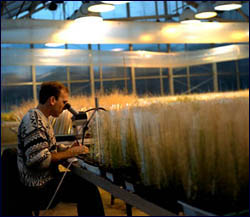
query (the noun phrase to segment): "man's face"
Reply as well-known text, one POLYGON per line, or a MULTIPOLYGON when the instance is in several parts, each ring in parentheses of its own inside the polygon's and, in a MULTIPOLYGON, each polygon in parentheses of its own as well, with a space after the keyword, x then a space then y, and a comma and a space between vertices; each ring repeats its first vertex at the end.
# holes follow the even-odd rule
POLYGON ((57 100, 55 100, 55 102, 53 106, 52 107, 51 115, 54 117, 58 117, 63 111, 63 109, 65 105, 68 101, 68 93, 64 90, 62 89, 60 94, 57 100))

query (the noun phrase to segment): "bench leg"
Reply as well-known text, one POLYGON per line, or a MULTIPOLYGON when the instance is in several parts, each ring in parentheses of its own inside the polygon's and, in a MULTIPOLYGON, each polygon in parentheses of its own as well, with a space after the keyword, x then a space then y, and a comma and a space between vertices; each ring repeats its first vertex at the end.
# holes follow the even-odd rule
POLYGON ((126 210, 127 216, 132 216, 132 206, 131 205, 126 203, 126 210))
POLYGON ((114 204, 115 196, 114 198, 113 194, 111 194, 111 205, 115 205, 114 204))
POLYGON ((34 216, 39 216, 40 212, 39 210, 34 210, 33 213, 34 211, 34 216))

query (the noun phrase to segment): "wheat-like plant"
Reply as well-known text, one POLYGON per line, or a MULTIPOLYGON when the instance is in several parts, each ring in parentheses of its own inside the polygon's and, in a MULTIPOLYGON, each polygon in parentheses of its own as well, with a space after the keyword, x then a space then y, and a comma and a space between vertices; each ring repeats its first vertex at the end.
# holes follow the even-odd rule
MULTIPOLYGON (((184 95, 164 97, 149 97, 139 98, 116 93, 106 96, 99 96, 99 106, 107 108, 108 112, 98 112, 98 118, 92 122, 91 131, 98 145, 94 146, 90 156, 109 167, 117 168, 126 166, 137 167, 142 182, 146 185, 153 185, 160 189, 172 188, 182 193, 182 197, 191 200, 197 200, 208 197, 213 198, 220 197, 236 203, 240 197, 248 192, 249 184, 249 91, 239 91, 235 92, 184 95)), ((58 118, 52 120, 56 134, 63 134, 70 133, 71 121, 71 115, 66 111, 58 118)), ((77 110, 86 110, 94 106, 94 98, 80 96, 70 98, 71 105, 77 110)), ((28 108, 26 103, 22 109, 18 108, 19 120, 28 108)))

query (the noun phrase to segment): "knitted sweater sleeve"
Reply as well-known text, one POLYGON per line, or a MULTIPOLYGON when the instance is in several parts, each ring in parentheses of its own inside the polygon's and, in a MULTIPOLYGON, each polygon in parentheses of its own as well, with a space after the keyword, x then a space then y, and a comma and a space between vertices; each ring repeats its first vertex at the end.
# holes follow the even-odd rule
POLYGON ((38 129, 34 131, 28 136, 29 137, 24 138, 25 150, 25 159, 26 159, 25 163, 27 167, 30 167, 40 169, 47 168, 50 166, 51 160, 51 153, 49 150, 49 142, 47 138, 46 137, 46 133, 39 129, 38 129))
POLYGON ((21 124, 20 129, 20 134, 22 150, 24 158, 24 163, 28 168, 37 169, 45 169, 49 167, 51 163, 51 152, 56 151, 56 146, 53 141, 54 135, 48 126, 48 123, 35 111, 30 111, 24 118, 21 124))

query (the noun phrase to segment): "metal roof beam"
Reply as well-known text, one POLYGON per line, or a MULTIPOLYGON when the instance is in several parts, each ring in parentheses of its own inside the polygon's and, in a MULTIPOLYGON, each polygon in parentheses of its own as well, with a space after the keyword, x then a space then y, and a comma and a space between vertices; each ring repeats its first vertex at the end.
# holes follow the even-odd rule
POLYGON ((40 7, 34 10, 33 10, 31 14, 30 13, 20 17, 19 19, 27 18, 31 16, 29 15, 33 15, 32 14, 37 12, 47 7, 49 7, 47 6, 51 3, 47 2, 43 2, 43 6, 40 7))
POLYGON ((149 16, 139 16, 135 17, 119 18, 113 18, 105 19, 103 20, 118 21, 131 21, 136 20, 151 19, 163 18, 170 19, 173 17, 179 16, 179 15, 177 12, 176 14, 166 15, 161 15, 155 16, 157 15, 149 16))

